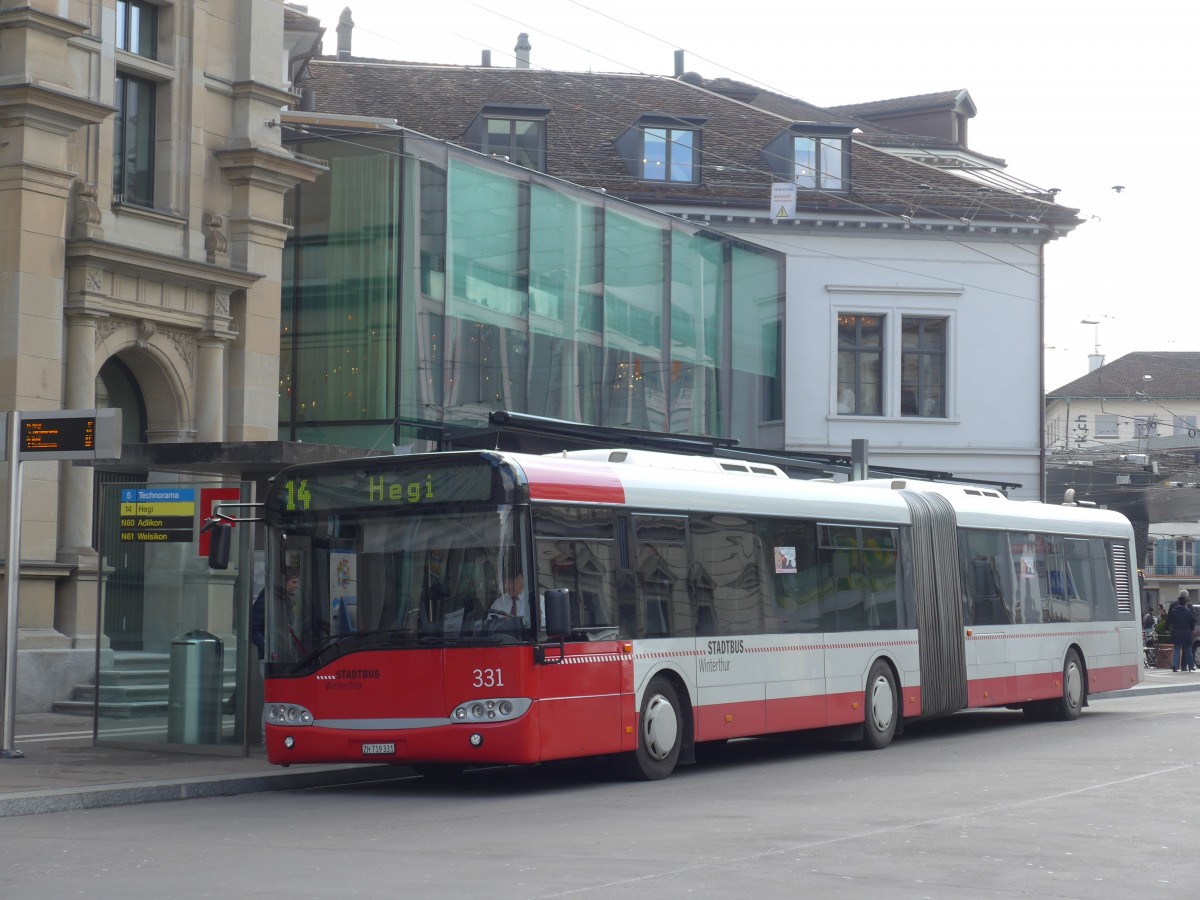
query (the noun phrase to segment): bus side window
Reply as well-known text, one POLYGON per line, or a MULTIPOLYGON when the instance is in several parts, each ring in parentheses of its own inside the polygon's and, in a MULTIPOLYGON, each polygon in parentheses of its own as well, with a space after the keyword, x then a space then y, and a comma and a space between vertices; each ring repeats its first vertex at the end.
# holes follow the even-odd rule
POLYGON ((616 590, 618 605, 618 624, 620 637, 630 639, 637 637, 636 593, 635 580, 632 571, 617 572, 616 581, 616 590))

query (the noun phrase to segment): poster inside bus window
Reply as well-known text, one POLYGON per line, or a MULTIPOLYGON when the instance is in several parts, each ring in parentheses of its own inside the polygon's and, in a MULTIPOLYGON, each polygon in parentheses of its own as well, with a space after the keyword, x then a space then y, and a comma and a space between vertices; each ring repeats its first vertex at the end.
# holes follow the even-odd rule
POLYGON ((270 507, 281 514, 328 511, 378 509, 396 510, 425 508, 465 502, 487 502, 493 499, 493 467, 486 462, 476 459, 448 464, 443 461, 398 465, 287 471, 275 487, 270 507))
POLYGON ((348 633, 357 630, 357 555, 352 552, 331 552, 329 556, 330 570, 330 617, 332 632, 336 634, 348 633))
POLYGON ((796 558, 796 548, 793 546, 779 546, 774 548, 775 574, 783 574, 796 573, 797 569, 796 558))

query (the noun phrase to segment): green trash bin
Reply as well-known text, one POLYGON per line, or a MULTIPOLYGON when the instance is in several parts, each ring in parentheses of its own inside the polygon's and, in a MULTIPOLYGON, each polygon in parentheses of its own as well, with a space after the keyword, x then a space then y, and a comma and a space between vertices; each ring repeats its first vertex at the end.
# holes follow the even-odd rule
POLYGON ((223 680, 223 643, 217 636, 202 630, 194 630, 175 637, 170 646, 169 669, 167 738, 169 743, 192 744, 214 744, 220 742, 223 680))

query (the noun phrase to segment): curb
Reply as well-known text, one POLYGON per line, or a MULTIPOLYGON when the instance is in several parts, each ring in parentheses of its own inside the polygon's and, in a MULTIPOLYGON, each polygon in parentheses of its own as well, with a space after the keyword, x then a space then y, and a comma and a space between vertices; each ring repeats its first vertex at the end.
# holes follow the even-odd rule
POLYGON ((245 794, 364 783, 393 779, 411 774, 409 767, 380 765, 323 768, 301 772, 242 776, 204 777, 153 782, 113 784, 81 789, 72 788, 19 792, 0 796, 0 818, 66 811, 175 800, 221 797, 245 794))
POLYGON ((1136 696, 1200 691, 1200 684, 1182 684, 1180 685, 1169 685, 1133 688, 1087 695, 1089 699, 1125 699, 1136 696))

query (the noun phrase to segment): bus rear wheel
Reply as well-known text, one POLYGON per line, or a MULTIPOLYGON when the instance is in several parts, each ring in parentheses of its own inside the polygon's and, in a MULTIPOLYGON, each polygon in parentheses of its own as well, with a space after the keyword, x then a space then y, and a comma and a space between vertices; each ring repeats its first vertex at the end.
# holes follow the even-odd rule
POLYGON ((883 660, 878 660, 873 664, 868 677, 864 698, 865 716, 863 738, 863 744, 868 749, 882 749, 888 746, 896 733, 899 715, 898 693, 891 668, 883 660))
POLYGON ((643 780, 659 780, 668 777, 676 767, 683 741, 683 726, 685 718, 674 684, 666 678, 654 678, 644 693, 639 716, 637 748, 626 759, 626 773, 632 777, 643 780))
POLYGON ((1052 701, 1054 717, 1062 721, 1078 720, 1086 700, 1087 691, 1086 678, 1082 663, 1076 650, 1072 649, 1067 652, 1064 664, 1062 679, 1062 696, 1056 701, 1052 701))

